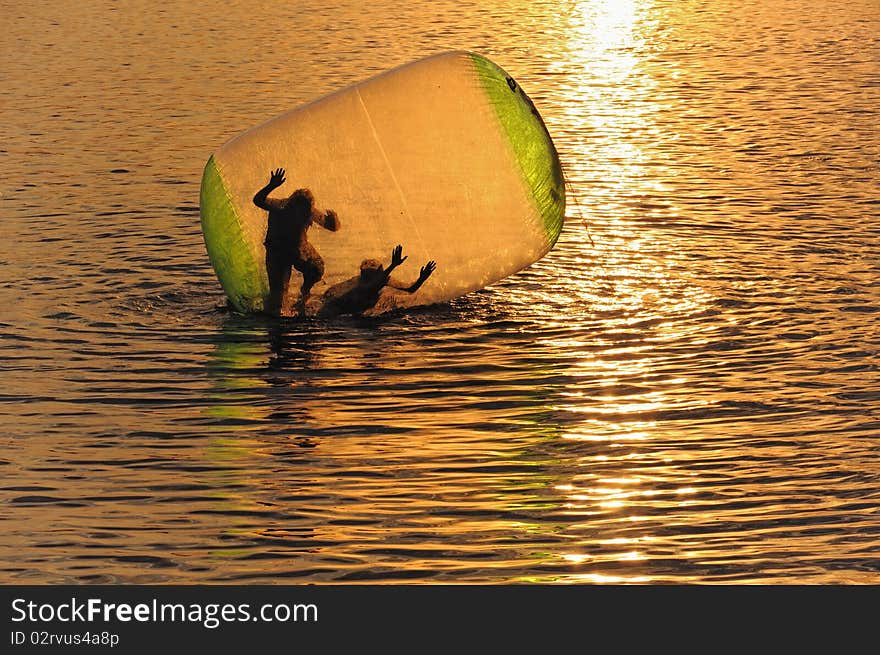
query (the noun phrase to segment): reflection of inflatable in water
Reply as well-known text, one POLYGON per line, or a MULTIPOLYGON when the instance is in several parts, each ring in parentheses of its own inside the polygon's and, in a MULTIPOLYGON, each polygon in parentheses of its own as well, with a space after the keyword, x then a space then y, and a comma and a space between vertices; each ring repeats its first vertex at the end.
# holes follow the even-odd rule
POLYGON ((209 257, 234 308, 241 312, 261 311, 268 291, 263 243, 268 216, 251 202, 255 193, 266 184, 270 170, 281 167, 287 170, 287 183, 272 195, 283 199, 299 187, 311 188, 319 207, 336 210, 342 225, 337 233, 312 228, 308 236, 326 262, 326 272, 314 295, 356 274, 362 260, 373 257, 387 264, 393 247, 400 242, 409 258, 397 272, 401 279, 415 279, 423 262, 435 259, 438 271, 416 294, 395 294, 381 299, 379 309, 447 301, 495 282, 537 261, 554 246, 562 227, 565 202, 564 180, 556 149, 534 105, 511 77, 489 60, 470 52, 450 52, 420 60, 354 85, 257 126, 223 145, 208 161, 201 185, 201 222, 209 257))
POLYGON ((247 333, 243 333, 239 339, 231 338, 237 334, 224 326, 223 339, 219 341, 210 356, 207 369, 215 390, 210 396, 211 402, 204 410, 205 415, 218 419, 218 428, 222 428, 224 420, 231 422, 238 421, 242 423, 258 422, 265 419, 266 408, 249 401, 250 397, 261 385, 260 373, 264 367, 268 356, 266 346, 255 339, 246 339, 247 333))
POLYGON ((229 313, 216 336, 215 344, 208 357, 206 370, 211 383, 211 390, 203 414, 213 432, 258 430, 264 426, 265 422, 291 418, 292 414, 301 414, 306 408, 290 402, 292 383, 308 377, 307 372, 318 366, 320 346, 323 342, 323 332, 298 323, 295 330, 276 321, 264 321, 229 313), (275 388, 289 389, 283 401, 276 397, 275 388))
MULTIPOLYGON (((247 574, 254 581, 279 579, 278 575, 303 575, 305 581, 333 581, 354 569, 379 571, 394 564, 383 556, 349 558, 358 539, 411 538, 425 514, 420 497, 441 515, 438 521, 461 521, 456 527, 467 530, 472 512, 482 513, 486 532, 500 532, 547 546, 531 557, 546 570, 535 573, 524 570, 516 581, 546 583, 571 572, 571 565, 557 554, 566 540, 557 527, 565 518, 567 493, 558 491, 584 471, 569 460, 557 411, 553 408, 569 379, 544 357, 528 357, 528 348, 516 355, 525 383, 496 380, 509 389, 515 405, 496 407, 498 387, 490 381, 467 387, 475 412, 469 416, 467 403, 447 389, 440 395, 456 397, 432 403, 430 358, 419 364, 419 349, 403 346, 414 371, 404 379, 417 383, 418 394, 389 404, 389 393, 401 381, 388 372, 387 388, 380 382, 360 388, 359 381, 376 378, 377 364, 389 356, 388 343, 358 330, 336 332, 321 324, 265 321, 233 314, 226 317, 205 357, 213 405, 204 408, 203 466, 192 473, 192 483, 218 487, 216 502, 200 506, 199 524, 212 522, 222 548, 209 551, 217 566, 214 580, 222 582, 247 574), (409 520, 389 538, 387 520, 388 506, 401 513, 401 493, 415 499, 409 520), (425 495, 427 478, 448 493, 446 500, 425 495), (277 565, 267 570, 263 555, 277 557, 277 565), (376 520, 372 529, 361 524, 365 516, 376 520), (327 557, 344 564, 327 567, 327 557), (461 498, 469 505, 462 514, 461 498), (446 426, 438 440, 438 425, 446 426)), ((466 364, 462 374, 475 380, 486 375, 478 366, 468 375, 466 364)), ((421 339, 406 330, 399 332, 413 342, 421 339)), ((400 358, 392 356, 387 366, 397 368, 400 358)))

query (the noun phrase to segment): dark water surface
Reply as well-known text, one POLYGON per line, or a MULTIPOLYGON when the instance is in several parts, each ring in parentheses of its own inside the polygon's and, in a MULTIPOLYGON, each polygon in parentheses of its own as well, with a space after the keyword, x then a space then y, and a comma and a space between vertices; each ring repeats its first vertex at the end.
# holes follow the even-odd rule
POLYGON ((877 583, 880 570, 880 200, 880 5, 874 0, 834 3, 783 0, 368 3, 216 3, 88 2, 0 4, 0 371, 0 581, 12 583, 111 582, 722 582, 877 583), (401 63, 456 47, 487 54, 516 77, 546 117, 572 182, 568 222, 556 249, 529 270, 453 303, 379 321, 285 324, 229 314, 204 249, 198 219, 199 180, 206 157, 228 138, 293 106, 401 63))

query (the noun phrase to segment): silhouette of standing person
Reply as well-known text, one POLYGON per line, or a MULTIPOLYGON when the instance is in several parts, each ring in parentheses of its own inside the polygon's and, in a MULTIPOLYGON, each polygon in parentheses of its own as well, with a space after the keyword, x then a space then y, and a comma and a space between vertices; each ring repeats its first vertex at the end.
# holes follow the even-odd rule
POLYGON ((335 233, 341 226, 338 217, 332 209, 325 212, 316 210, 313 196, 310 190, 305 188, 298 189, 285 200, 267 198, 269 194, 285 182, 285 172, 282 167, 271 172, 269 183, 255 194, 253 201, 256 206, 268 212, 268 224, 264 244, 266 248, 266 266, 269 283, 269 296, 266 309, 269 313, 285 316, 290 314, 288 292, 293 267, 302 274, 303 279, 297 304, 299 316, 305 316, 305 305, 313 286, 324 276, 324 263, 317 251, 307 239, 307 232, 313 222, 335 233))
POLYGON ((419 277, 412 284, 405 286, 390 277, 393 270, 402 264, 408 257, 402 257, 402 245, 393 248, 391 264, 385 269, 378 260, 366 259, 360 264, 360 275, 333 286, 323 295, 323 304, 317 315, 324 318, 348 314, 359 315, 376 305, 379 300, 382 289, 387 286, 409 293, 415 293, 436 269, 436 264, 433 260, 428 262, 421 268, 419 277))

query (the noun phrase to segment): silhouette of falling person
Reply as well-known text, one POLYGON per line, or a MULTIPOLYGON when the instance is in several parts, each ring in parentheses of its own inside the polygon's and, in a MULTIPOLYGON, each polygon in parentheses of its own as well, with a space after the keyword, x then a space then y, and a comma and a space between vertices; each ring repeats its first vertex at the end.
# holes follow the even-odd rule
POLYGON ((433 260, 428 262, 421 268, 419 278, 410 286, 400 286, 399 282, 390 279, 393 270, 402 264, 409 257, 402 257, 402 246, 398 245, 393 250, 391 264, 385 269, 379 261, 372 259, 366 259, 360 264, 360 275, 333 286, 323 295, 323 304, 318 311, 318 317, 328 317, 349 314, 359 315, 376 305, 379 299, 382 289, 387 286, 409 293, 415 293, 436 269, 436 264, 433 260))
POLYGON ((293 267, 302 274, 303 280, 297 305, 299 316, 305 316, 305 305, 313 286, 324 276, 324 263, 317 251, 307 239, 307 232, 313 222, 335 233, 341 225, 335 211, 320 212, 315 208, 314 197, 309 189, 301 188, 284 200, 267 198, 269 194, 285 182, 285 172, 282 167, 271 172, 269 183, 255 194, 253 201, 256 206, 269 212, 267 232, 264 242, 266 249, 266 266, 269 283, 269 296, 266 309, 271 314, 289 315, 288 294, 291 275, 293 267))

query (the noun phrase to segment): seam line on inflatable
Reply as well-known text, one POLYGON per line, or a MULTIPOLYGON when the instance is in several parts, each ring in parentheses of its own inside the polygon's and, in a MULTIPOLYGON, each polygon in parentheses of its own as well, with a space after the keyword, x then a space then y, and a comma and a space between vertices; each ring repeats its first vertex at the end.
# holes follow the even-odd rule
POLYGON ((402 189, 373 122, 368 109, 358 88, 356 93, 359 103, 363 110, 371 131, 373 138, 379 149, 401 201, 406 215, 409 220, 413 231, 418 239, 421 248, 423 252, 427 252, 423 237, 414 219, 410 210, 404 193, 402 189))

